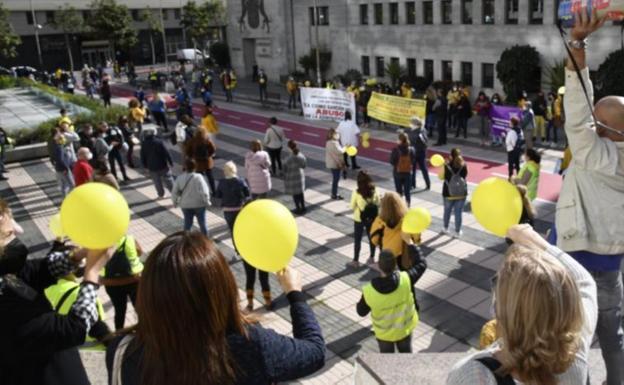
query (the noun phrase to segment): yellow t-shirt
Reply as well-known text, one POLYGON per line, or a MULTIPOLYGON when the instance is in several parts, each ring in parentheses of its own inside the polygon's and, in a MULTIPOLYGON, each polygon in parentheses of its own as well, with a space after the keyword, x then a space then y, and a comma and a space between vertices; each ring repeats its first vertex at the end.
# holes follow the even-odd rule
POLYGON ((72 121, 70 117, 66 116, 63 116, 59 119, 58 124, 60 125, 66 123, 70 132, 74 132, 75 130, 75 128, 72 121))
POLYGON ((144 122, 145 112, 144 108, 139 107, 135 107, 130 110, 130 113, 133 120, 137 122, 142 123, 144 122))
MULTIPOLYGON (((393 228, 388 227, 381 219, 380 217, 377 217, 371 227, 371 243, 376 246, 379 246, 381 240, 381 242, 384 250, 390 250, 396 258, 397 257, 401 256, 403 252, 403 241, 401 227, 402 229, 402 221, 393 228), (383 233, 383 238, 374 234, 381 228, 384 228, 383 233)), ((416 244, 420 244, 421 240, 421 234, 413 234, 412 239, 416 244)))
POLYGON ((361 222, 361 213, 365 208, 368 203, 373 203, 378 206, 380 205, 380 196, 377 190, 374 191, 372 199, 367 201, 356 189, 352 193, 350 202, 350 206, 354 211, 353 216, 354 222, 361 222))
POLYGON ((216 120, 214 116, 212 115, 208 115, 201 119, 201 126, 206 129, 209 133, 213 134, 217 134, 219 131, 218 125, 216 120))

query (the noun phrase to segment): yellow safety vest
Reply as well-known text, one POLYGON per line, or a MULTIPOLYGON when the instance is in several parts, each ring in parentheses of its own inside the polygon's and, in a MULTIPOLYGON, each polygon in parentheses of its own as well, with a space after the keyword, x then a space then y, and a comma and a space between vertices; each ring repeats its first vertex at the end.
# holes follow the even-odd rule
POLYGON ((528 161, 521 169, 518 174, 518 178, 522 179, 527 171, 531 173, 531 176, 527 185, 527 195, 531 201, 535 200, 537 196, 540 171, 540 166, 536 163, 532 161, 528 161))
MULTIPOLYGON (((44 292, 53 309, 56 309, 59 303, 66 293, 69 292, 57 312, 59 315, 67 315, 71 309, 77 298, 80 289, 79 287, 79 283, 74 281, 63 278, 60 278, 55 285, 46 288, 44 292)), ((81 349, 104 351, 106 347, 93 338, 87 335, 84 343, 81 349)), ((105 320, 105 313, 102 305, 99 299, 96 299, 96 304, 98 313, 100 320, 105 320)))
POLYGON ((371 313, 373 328, 376 338, 383 341, 394 342, 402 340, 410 334, 416 326, 419 319, 415 307, 409 275, 405 272, 400 272, 400 278, 399 285, 395 291, 387 294, 380 293, 374 289, 371 282, 363 287, 363 295, 366 302, 371 309, 371 313))

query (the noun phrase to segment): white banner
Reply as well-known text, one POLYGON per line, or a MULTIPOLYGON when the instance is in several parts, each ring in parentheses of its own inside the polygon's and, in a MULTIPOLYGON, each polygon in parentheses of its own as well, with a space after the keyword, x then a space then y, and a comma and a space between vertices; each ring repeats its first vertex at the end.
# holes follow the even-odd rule
POLYGON ((344 121, 344 114, 346 110, 351 111, 352 120, 355 120, 356 114, 354 95, 345 91, 336 90, 321 88, 316 88, 300 87, 301 99, 301 103, 303 107, 304 118, 310 120, 319 120, 340 121, 344 121))

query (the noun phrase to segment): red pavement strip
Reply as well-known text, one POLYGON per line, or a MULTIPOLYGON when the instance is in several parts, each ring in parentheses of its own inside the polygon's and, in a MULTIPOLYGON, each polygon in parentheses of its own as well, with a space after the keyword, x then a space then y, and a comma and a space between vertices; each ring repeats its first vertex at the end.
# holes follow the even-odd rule
MULTIPOLYGON (((214 112, 220 122, 258 132, 265 132, 267 125, 259 123, 268 119, 261 115, 237 111, 221 107, 215 107, 214 112)), ((299 142, 320 147, 325 147, 326 129, 310 125, 280 119, 280 124, 288 133, 288 137, 299 142)), ((507 163, 500 163, 472 157, 463 157, 468 164, 468 182, 477 184, 483 180, 492 176, 503 176, 508 174, 507 163)), ((557 202, 562 184, 562 178, 558 175, 541 172, 538 193, 538 198, 550 202, 557 202)), ((393 142, 371 138, 369 148, 358 148, 359 156, 383 162, 388 162, 391 150, 397 145, 393 142)), ((128 97, 133 96, 133 92, 125 88, 113 87, 115 96, 128 97)), ((203 105, 199 103, 193 103, 193 112, 200 117, 203 112, 203 105)), ((429 150, 428 155, 440 154, 448 157, 448 152, 429 150)), ((428 165, 432 172, 432 177, 436 177, 438 169, 428 165)))

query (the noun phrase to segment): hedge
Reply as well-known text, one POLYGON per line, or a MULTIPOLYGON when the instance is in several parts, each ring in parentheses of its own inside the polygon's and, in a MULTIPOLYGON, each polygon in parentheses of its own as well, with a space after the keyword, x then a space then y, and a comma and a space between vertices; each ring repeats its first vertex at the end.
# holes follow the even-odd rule
MULTIPOLYGON (((15 78, 7 76, 0 76, 0 89, 20 87, 32 87, 40 89, 45 92, 53 95, 67 102, 83 107, 92 111, 90 114, 78 114, 72 117, 75 126, 79 127, 89 123, 94 126, 103 121, 116 124, 119 117, 127 114, 129 110, 125 107, 115 106, 106 109, 99 100, 93 99, 80 95, 65 93, 51 86, 23 78, 15 78)), ((15 140, 15 145, 24 145, 42 142, 46 142, 50 135, 51 130, 56 126, 59 118, 53 118, 41 123, 36 128, 24 128, 11 133, 11 137, 15 140)))

